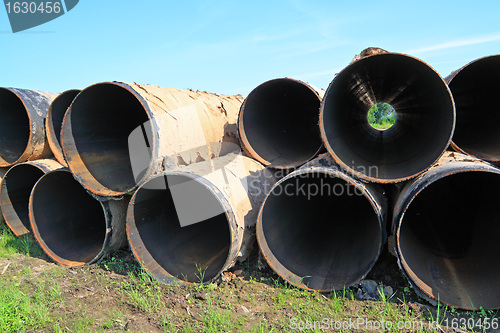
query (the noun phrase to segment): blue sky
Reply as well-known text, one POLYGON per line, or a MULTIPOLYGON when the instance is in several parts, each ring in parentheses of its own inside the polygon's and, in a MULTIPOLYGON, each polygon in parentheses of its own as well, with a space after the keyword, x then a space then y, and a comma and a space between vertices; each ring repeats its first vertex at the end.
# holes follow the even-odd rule
POLYGON ((12 34, 4 7, 0 7, 0 86, 13 87, 59 92, 74 88, 84 88, 94 83, 111 80, 152 84, 168 87, 189 88, 228 94, 248 94, 254 87, 267 80, 279 77, 290 77, 306 81, 325 90, 336 73, 348 64, 355 54, 367 47, 374 46, 397 52, 406 53, 423 60, 444 76, 477 58, 500 53, 500 1, 333 1, 278 0, 273 1, 182 1, 80 0, 79 4, 70 12, 50 22, 23 32, 12 34))

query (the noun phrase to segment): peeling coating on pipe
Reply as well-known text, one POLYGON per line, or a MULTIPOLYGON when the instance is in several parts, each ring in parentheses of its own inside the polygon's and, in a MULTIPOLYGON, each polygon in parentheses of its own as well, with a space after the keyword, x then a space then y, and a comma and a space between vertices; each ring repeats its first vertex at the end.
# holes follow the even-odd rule
POLYGON ((318 126, 319 108, 324 91, 314 87, 304 82, 288 78, 280 78, 265 82, 252 90, 242 105, 238 121, 238 129, 242 147, 252 157, 267 166, 280 169, 285 169, 298 167, 317 156, 323 148, 318 126))
POLYGON ((477 157, 492 163, 500 164, 500 113, 497 96, 500 89, 500 55, 494 55, 475 60, 456 71, 452 73, 445 79, 453 95, 456 107, 456 126, 451 145, 453 149, 459 152, 477 157))
POLYGON ((234 265, 235 261, 243 259, 248 255, 255 240, 255 224, 259 207, 274 182, 274 176, 259 163, 249 158, 236 154, 230 154, 210 161, 193 164, 175 169, 153 178, 138 189, 130 201, 127 218, 127 234, 131 248, 138 262, 158 280, 165 283, 207 283, 216 279, 221 273, 234 265), (189 212, 204 213, 188 226, 184 223, 189 212))
POLYGON ((498 258, 500 251, 500 223, 498 223, 500 195, 500 170, 478 159, 457 153, 447 152, 436 165, 422 175, 406 184, 403 188, 394 207, 395 249, 398 256, 400 268, 412 286, 420 296, 435 304, 439 302, 452 306, 471 310, 500 308, 500 287, 499 283, 500 265, 498 258))
POLYGON ((73 177, 67 169, 61 169, 47 173, 41 177, 35 185, 31 194, 29 204, 29 212, 32 231, 42 248, 49 257, 59 264, 72 267, 95 263, 102 259, 109 253, 126 245, 125 226, 126 210, 130 196, 126 196, 120 200, 99 201, 92 197, 73 177))
POLYGON ((383 183, 396 183, 410 179, 425 171, 438 160, 450 143, 455 123, 455 108, 451 93, 444 81, 432 68, 420 60, 406 55, 394 53, 385 53, 365 57, 354 62, 343 70, 334 78, 325 94, 321 107, 320 124, 321 134, 326 147, 337 163, 350 174, 362 180, 383 183), (375 104, 382 102, 390 104, 396 110, 396 122, 391 128, 382 131, 372 128, 367 120, 368 111, 375 104))
POLYGON ((0 167, 7 167, 25 161, 51 157, 52 154, 47 142, 44 125, 45 119, 49 105, 57 95, 52 93, 13 88, 0 88, 0 133, 2 133, 0 140, 0 167))
POLYGON ((204 92, 154 86, 115 82, 105 82, 96 84, 86 88, 75 98, 63 121, 62 144, 64 155, 71 170, 79 182, 92 193, 102 197, 119 196, 132 192, 152 176, 179 165, 199 162, 225 154, 223 151, 211 151, 211 144, 225 142, 238 143, 236 124, 238 111, 242 101, 241 96, 227 96, 204 92), (149 151, 146 168, 139 179, 135 179, 129 149, 129 135, 140 127, 148 137, 141 152, 149 151))
POLYGON ((301 288, 326 292, 341 289, 361 281, 371 269, 379 256, 386 238, 385 229, 387 205, 382 188, 375 184, 364 184, 341 172, 328 154, 323 154, 304 167, 291 173, 277 182, 266 198, 259 213, 257 228, 257 239, 262 253, 268 263, 275 272, 287 281, 301 288))
POLYGON ((52 102, 49 107, 45 123, 45 127, 48 143, 53 154, 57 161, 62 165, 67 167, 67 164, 64 158, 61 145, 61 139, 60 135, 64 116, 67 110, 70 106, 72 102, 81 91, 77 89, 68 90, 58 95, 52 102))
POLYGON ((31 232, 29 217, 29 200, 31 192, 35 184, 42 176, 48 172, 64 167, 56 161, 48 159, 41 160, 33 161, 17 164, 9 169, 6 173, 1 184, 0 191, 0 202, 3 216, 6 223, 16 236, 21 236, 31 232))

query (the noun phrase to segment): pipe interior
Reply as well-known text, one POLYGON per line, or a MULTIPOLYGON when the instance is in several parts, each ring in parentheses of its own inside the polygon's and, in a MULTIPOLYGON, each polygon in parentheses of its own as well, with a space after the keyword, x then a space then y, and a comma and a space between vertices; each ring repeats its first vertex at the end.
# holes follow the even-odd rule
POLYGON ((6 221, 13 230, 16 235, 20 235, 31 229, 29 217, 29 200, 31 192, 35 184, 45 173, 37 167, 27 164, 21 164, 11 168, 2 182, 1 193, 0 199, 3 213, 6 221))
POLYGON ((78 90, 70 90, 64 92, 57 97, 52 103, 49 111, 50 113, 50 119, 51 121, 49 125, 51 128, 56 138, 58 146, 61 147, 61 140, 60 135, 64 116, 67 110, 70 106, 75 97, 77 96, 80 91, 78 90))
POLYGON ((73 177, 71 173, 63 171, 56 171, 47 174, 39 180, 32 193, 31 213, 39 235, 47 248, 56 256, 55 260, 61 259, 81 263, 89 263, 99 255, 103 248, 106 235, 106 220, 101 203, 90 196, 73 177))
POLYGON ((287 79, 275 79, 262 84, 253 90, 246 99, 241 116, 243 128, 250 145, 260 157, 269 162, 274 166, 298 166, 313 158, 322 145, 321 139, 318 127, 320 100, 316 93, 306 86, 296 81, 287 79))
POLYGON ((500 82, 498 78, 500 74, 500 56, 491 56, 493 57, 484 58, 470 64, 461 70, 449 83, 449 87, 452 92, 455 102, 457 115, 455 132, 453 136, 453 141, 463 150, 482 159, 496 162, 500 162, 500 110, 498 106, 497 96, 500 89, 500 82))
POLYGON ((419 173, 435 162, 447 147, 453 130, 454 118, 453 101, 447 88, 440 76, 424 63, 410 57, 394 54, 386 54, 373 56, 357 61, 338 74, 331 84, 324 98, 323 113, 323 122, 324 138, 341 161, 353 170, 373 178, 386 179, 402 179, 419 173), (375 103, 384 102, 389 104, 396 110, 396 123, 390 128, 384 131, 379 131, 371 127, 367 121, 367 112, 375 103))
POLYGON ((382 241, 381 231, 378 217, 368 199, 351 184, 341 179, 324 174, 312 173, 305 176, 297 176, 286 180, 274 188, 266 200, 262 213, 262 221, 263 235, 272 254, 286 268, 276 273, 286 277, 289 272, 303 278, 302 282, 309 288, 319 290, 329 290, 340 289, 356 282, 368 273, 378 257, 382 241), (305 189, 303 194, 301 188, 305 189))
POLYGON ((486 172, 464 172, 440 179, 432 183, 416 196, 406 211, 400 227, 398 242, 401 256, 404 260, 403 267, 406 271, 412 272, 420 280, 417 285, 435 298, 452 305, 469 308, 500 308, 500 262, 497 257, 500 252, 500 225, 499 221, 500 211, 499 203, 500 199, 500 175, 486 172))
POLYGON ((0 157, 8 163, 11 164, 17 161, 23 154, 28 144, 30 136, 30 121, 26 110, 20 98, 14 93, 4 88, 0 88, 0 157))
POLYGON ((79 154, 84 165, 92 177, 103 186, 114 191, 127 192, 136 185, 129 155, 128 138, 132 131, 148 120, 147 113, 138 99, 126 89, 114 84, 98 84, 83 90, 74 101, 71 107, 71 141, 75 142, 76 152, 65 148, 69 160, 71 154, 79 154))
MULTIPOLYGON (((156 178, 146 184, 159 183, 158 189, 141 188, 136 194, 134 209, 134 217, 139 237, 143 242, 147 252, 152 256, 156 263, 146 267, 150 272, 155 272, 158 265, 171 275, 181 280, 191 282, 206 282, 211 280, 219 274, 227 260, 231 243, 231 235, 228 221, 224 213, 206 219, 201 222, 182 227, 178 215, 171 191, 175 190, 172 184, 181 184, 188 181, 192 183, 190 188, 191 194, 198 199, 203 196, 203 206, 208 210, 213 210, 207 206, 216 205, 215 210, 221 211, 221 204, 206 187, 192 180, 192 178, 180 175, 169 175, 167 181, 162 177, 156 178)), ((199 209, 200 200, 191 204, 192 209, 199 209)), ((131 246, 134 247, 133 239, 131 246)), ((189 197, 190 193, 185 193, 189 197)))

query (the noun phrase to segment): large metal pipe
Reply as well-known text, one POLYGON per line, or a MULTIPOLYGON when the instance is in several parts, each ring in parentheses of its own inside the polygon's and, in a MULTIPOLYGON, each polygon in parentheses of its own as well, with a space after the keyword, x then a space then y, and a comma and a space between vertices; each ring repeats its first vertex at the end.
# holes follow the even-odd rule
POLYGON ((323 140, 328 150, 339 164, 351 174, 365 180, 384 183, 391 183, 405 181, 427 170, 443 153, 449 145, 453 132, 455 120, 455 111, 452 96, 443 79, 428 65, 418 59, 402 54, 386 53, 366 57, 352 63, 339 73, 330 84, 322 103, 320 119, 320 126, 323 140), (368 110, 376 103, 386 102, 396 110, 396 122, 391 128, 382 131, 371 127, 367 119, 368 110))
POLYGON ((449 75, 446 80, 455 100, 456 110, 456 126, 451 145, 457 151, 471 155, 496 164, 500 163, 500 113, 498 107, 497 95, 500 88, 500 55, 494 55, 475 60, 449 75))
POLYGON ((500 309, 500 262, 497 257, 500 252, 500 225, 498 221, 500 214, 499 204, 500 200, 500 171, 489 164, 461 154, 447 152, 435 167, 405 185, 394 208, 394 220, 396 243, 396 250, 402 270, 419 295, 433 302, 439 301, 452 306, 468 309, 500 309))
POLYGON ((354 179, 340 171, 328 154, 323 154, 302 168, 291 173, 276 183, 265 200, 260 211, 257 226, 257 239, 263 255, 276 273, 289 282, 301 288, 323 291, 337 290, 355 284, 365 277, 375 263, 385 242, 385 226, 386 200, 380 187, 375 184, 365 184, 354 179))
POLYGON ((6 167, 11 166, 17 163, 49 157, 52 155, 46 139, 44 123, 48 108, 51 102, 57 95, 52 93, 13 88, 0 88, 0 167, 6 167))
POLYGON ((179 281, 193 283, 206 283, 214 280, 224 271, 232 266, 238 258, 245 258, 249 253, 255 238, 255 224, 259 207, 274 182, 274 175, 257 162, 249 158, 236 154, 230 154, 207 162, 198 163, 167 172, 148 181, 138 189, 130 201, 127 217, 127 234, 132 251, 140 264, 161 282, 168 283, 179 281))
POLYGON ((60 136, 64 115, 74 99, 82 90, 74 89, 72 90, 68 90, 58 95, 52 102, 48 110, 45 125, 46 134, 49 146, 58 162, 64 166, 68 166, 64 158, 61 145, 61 140, 60 136))
POLYGON ((82 185, 92 193, 102 196, 119 196, 134 190, 152 176, 180 164, 188 164, 205 160, 224 154, 224 152, 207 149, 207 145, 212 143, 229 142, 238 143, 236 123, 238 112, 242 102, 241 96, 227 96, 204 92, 135 84, 114 82, 107 82, 93 85, 83 90, 75 99, 65 116, 61 135, 64 155, 71 170, 82 185), (144 136, 145 146, 139 149, 146 155, 145 169, 137 180, 132 167, 129 141, 131 133, 138 129, 144 136))
POLYGON ((29 200, 31 192, 35 184, 42 176, 48 172, 62 168, 63 166, 54 160, 46 159, 41 160, 26 162, 18 164, 10 168, 6 173, 2 181, 0 189, 0 203, 3 216, 6 223, 16 236, 20 236, 30 233, 31 229, 29 217, 29 200))
POLYGON ((94 263, 105 257, 105 255, 126 245, 125 228, 126 209, 128 204, 128 196, 120 200, 98 201, 92 196, 74 179, 72 174, 65 168, 47 173, 41 177, 35 185, 30 197, 29 208, 31 227, 36 238, 42 248, 52 260, 60 264, 73 267, 94 263))
POLYGON ((317 156, 323 147, 318 127, 319 108, 324 91, 315 88, 306 83, 288 78, 279 78, 262 83, 249 94, 241 108, 238 123, 240 138, 242 146, 251 156, 263 164, 275 168, 284 169, 298 167, 317 156))

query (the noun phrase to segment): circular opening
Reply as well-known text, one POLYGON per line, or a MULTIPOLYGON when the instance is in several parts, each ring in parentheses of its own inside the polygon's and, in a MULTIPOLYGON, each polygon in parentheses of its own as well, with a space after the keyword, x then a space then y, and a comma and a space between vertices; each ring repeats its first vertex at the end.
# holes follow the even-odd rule
POLYGON ((320 100, 316 92, 303 83, 289 79, 276 79, 261 84, 250 93, 245 102, 240 117, 240 131, 244 132, 245 137, 243 143, 250 146, 260 158, 266 161, 275 167, 290 167, 302 165, 316 155, 322 146, 318 125, 320 100))
POLYGON ((495 173, 479 172, 463 172, 458 174, 447 176, 432 183, 415 197, 406 211, 399 230, 398 244, 403 266, 412 280, 427 294, 440 301, 454 306, 468 308, 500 308, 500 285, 498 277, 500 273, 500 262, 497 257, 500 252, 500 223, 498 223, 500 195, 498 189, 500 185, 500 175, 495 173))
POLYGON ((453 142, 460 148, 467 153, 489 161, 500 162, 500 113, 498 107, 497 95, 500 90, 500 82, 498 78, 500 75, 500 55, 480 59, 468 65, 459 71, 453 79, 449 83, 449 87, 452 92, 455 103, 457 116, 455 131, 453 137, 453 142))
POLYGON ((131 190, 136 184, 129 155, 128 139, 131 132, 148 120, 147 112, 135 95, 128 90, 118 85, 105 83, 92 86, 82 91, 75 99, 70 109, 71 121, 70 131, 63 130, 64 149, 68 163, 72 171, 81 178, 85 185, 96 191, 103 192, 110 190, 123 193, 131 190))
POLYGON ((368 111, 367 116, 367 120, 371 127, 377 130, 382 131, 386 130, 390 128, 395 124, 396 120, 396 112, 394 108, 390 104, 386 103, 377 103, 372 105, 368 111))
POLYGON ((384 182, 395 182, 407 179, 424 171, 438 159, 449 144, 454 126, 454 109, 452 97, 444 81, 434 70, 424 63, 412 57, 396 54, 382 54, 368 57, 355 62, 339 73, 330 85, 323 102, 321 123, 324 142, 332 155, 358 177, 384 182), (383 101, 390 104, 397 111, 395 124, 388 130, 382 131, 375 131, 367 120, 367 111, 378 101, 383 101))
MULTIPOLYGON (((280 265, 270 264, 285 279, 291 273, 299 277, 302 285, 311 289, 327 291, 342 288, 358 281, 369 272, 378 257, 382 241, 382 233, 378 218, 371 204, 358 188, 345 180, 323 173, 309 173, 286 179, 273 189, 266 200, 261 213, 262 232, 270 252, 280 265)), ((264 255, 269 258, 264 248, 264 255)))
POLYGON ((62 93, 53 101, 49 109, 47 118, 50 120, 48 124, 51 130, 51 134, 55 137, 55 142, 60 152, 61 143, 60 134, 62 126, 64 115, 74 99, 78 94, 81 90, 70 90, 62 93))
POLYGON ((20 236, 27 233, 31 230, 29 216, 29 199, 33 187, 40 177, 44 176, 44 172, 35 166, 27 164, 20 164, 13 167, 7 172, 5 177, 2 182, 0 195, 0 199, 2 210, 6 223, 17 236, 20 236))
POLYGON ((222 206, 215 196, 207 187, 190 177, 181 175, 159 176, 147 183, 148 188, 140 188, 136 193, 133 211, 134 223, 136 224, 138 236, 144 245, 145 249, 139 248, 135 245, 134 239, 131 239, 131 246, 140 257, 142 250, 146 252, 155 260, 144 263, 146 269, 154 274, 159 280, 168 277, 158 272, 163 270, 172 276, 184 281, 193 282, 207 282, 217 277, 224 266, 229 254, 231 243, 231 235, 228 221, 222 206), (189 217, 189 210, 199 212, 210 212, 194 219, 189 217))
POLYGON ((26 110, 21 100, 16 94, 9 90, 4 88, 0 88, 0 159, 2 159, 9 165, 15 163, 23 154, 28 144, 30 135, 30 121, 26 110))
POLYGON ((31 196, 30 207, 33 230, 42 247, 52 259, 60 263, 72 266, 81 265, 93 262, 102 251, 106 235, 106 222, 102 204, 90 196, 73 177, 70 172, 60 171, 55 171, 47 174, 41 178, 35 186, 31 196))

